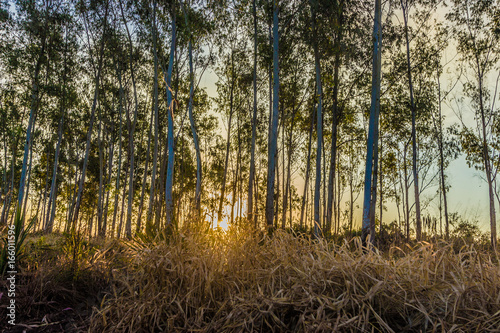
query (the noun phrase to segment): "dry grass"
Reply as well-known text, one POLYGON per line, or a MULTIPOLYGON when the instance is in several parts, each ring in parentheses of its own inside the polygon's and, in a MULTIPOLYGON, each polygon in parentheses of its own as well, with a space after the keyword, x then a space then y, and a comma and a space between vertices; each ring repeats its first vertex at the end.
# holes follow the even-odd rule
POLYGON ((113 271, 114 289, 103 301, 100 309, 94 311, 89 331, 96 332, 330 332, 496 332, 500 331, 500 266, 487 254, 466 246, 456 253, 451 246, 422 243, 413 248, 393 248, 384 255, 374 252, 364 253, 358 239, 339 247, 324 242, 304 239, 279 231, 271 238, 263 237, 241 230, 232 230, 226 235, 217 234, 185 233, 167 243, 152 245, 136 244, 127 251, 132 263, 128 268, 113 271))
MULTIPOLYGON (((27 240, 24 259, 18 263, 16 278, 16 326, 8 325, 6 319, 6 306, 4 302, 8 300, 7 294, 0 295, 1 302, 0 311, 0 332, 84 332, 88 330, 89 320, 93 307, 101 301, 105 290, 109 289, 111 267, 117 267, 126 265, 128 257, 122 258, 120 252, 123 246, 115 241, 97 243, 96 241, 90 242, 78 236, 54 234, 46 236, 36 235, 30 236, 27 240), (77 251, 74 250, 76 244, 77 251)), ((5 275, 0 282, 0 291, 4 290, 6 283, 5 275)))

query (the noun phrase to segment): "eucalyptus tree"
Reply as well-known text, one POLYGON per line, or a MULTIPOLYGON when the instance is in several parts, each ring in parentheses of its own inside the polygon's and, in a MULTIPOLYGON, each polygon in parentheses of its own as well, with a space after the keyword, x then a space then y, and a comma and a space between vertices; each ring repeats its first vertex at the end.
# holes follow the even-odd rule
POLYGON ((165 194, 166 206, 166 226, 170 228, 173 217, 173 201, 172 194, 174 170, 174 114, 173 116, 174 109, 172 89, 172 74, 176 49, 176 35, 177 31, 176 14, 176 7, 175 2, 172 2, 170 10, 171 18, 171 34, 172 32, 168 66, 167 71, 164 71, 164 79, 166 84, 167 102, 167 115, 168 125, 167 140, 168 158, 166 176, 165 194))
MULTIPOLYGON (((419 182, 418 149, 416 121, 417 117, 417 110, 414 98, 414 88, 412 80, 412 62, 410 53, 409 22, 411 6, 419 5, 434 9, 442 1, 438 0, 415 1, 405 0, 400 0, 400 4, 402 12, 404 25, 404 35, 406 50, 407 75, 408 81, 410 100, 410 106, 412 118, 411 122, 412 126, 411 134, 412 148, 412 164, 413 178, 414 194, 416 218, 416 234, 417 240, 421 240, 422 234, 422 227, 419 182)), ((419 23, 423 24, 426 22, 421 22, 419 23)))
MULTIPOLYGON (((94 92, 90 115, 90 119, 88 127, 86 145, 82 171, 79 181, 75 207, 71 217, 71 222, 73 226, 77 224, 82 199, 89 156, 91 145, 91 141, 96 110, 98 101, 99 89, 105 44, 105 39, 108 20, 109 4, 107 1, 104 5, 104 14, 102 18, 103 25, 98 57, 96 60, 97 62, 97 68, 95 68, 94 79, 94 92)), ((86 8, 81 8, 82 15, 86 16, 86 8)), ((85 17, 83 21, 87 21, 85 17)))
MULTIPOLYGON (((55 218, 57 197, 57 189, 58 185, 57 180, 63 135, 68 110, 73 109, 78 102, 75 84, 78 67, 77 65, 78 57, 77 53, 78 47, 76 36, 76 25, 72 15, 71 8, 67 7, 63 13, 64 20, 60 29, 61 39, 59 49, 61 54, 62 66, 60 66, 60 72, 57 73, 58 80, 55 91, 56 95, 59 99, 58 104, 58 111, 55 115, 54 123, 58 117, 57 134, 57 141, 54 153, 53 167, 49 198, 47 204, 46 215, 44 219, 44 231, 48 232, 52 232, 55 218)), ((57 67, 52 68, 57 72, 57 67)), ((56 31, 53 27, 51 31, 56 31)))
POLYGON ((466 152, 469 165, 473 165, 484 172, 488 187, 491 239, 491 246, 496 249, 497 239, 497 233, 494 183, 497 170, 494 165, 494 161, 498 158, 498 151, 496 147, 498 140, 498 134, 494 128, 498 114, 495 104, 497 97, 497 87, 500 76, 495 75, 494 88, 489 86, 489 77, 496 69, 500 60, 500 33, 498 33, 498 10, 500 3, 494 0, 454 0, 452 10, 447 17, 453 25, 452 29, 457 41, 457 49, 460 55, 460 62, 466 68, 465 74, 468 79, 463 85, 463 92, 470 100, 476 122, 476 128, 470 127, 463 123, 462 138, 462 146, 466 152))
MULTIPOLYGON (((21 20, 26 20, 19 22, 21 26, 25 28, 28 35, 27 38, 36 40, 34 53, 33 56, 34 64, 31 88, 31 98, 29 118, 26 133, 26 140, 24 146, 24 153, 20 179, 19 184, 17 210, 16 215, 20 217, 23 210, 23 204, 29 155, 32 147, 32 133, 37 112, 40 101, 40 94, 39 90, 42 67, 47 62, 47 49, 49 41, 48 31, 49 23, 49 17, 52 5, 49 2, 41 3, 32 2, 34 3, 19 3, 18 9, 21 20)), ((31 73, 31 69, 28 71, 31 73)))
POLYGON ((248 186, 247 209, 247 218, 249 222, 253 222, 256 226, 256 220, 254 217, 254 203, 253 198, 255 174, 255 154, 257 119, 257 56, 258 58, 257 49, 258 44, 257 33, 257 11, 256 0, 252 0, 253 31, 254 34, 253 39, 253 101, 252 124, 251 155, 248 186))
POLYGON ((311 27, 313 35, 315 69, 316 85, 317 108, 316 115, 316 130, 317 134, 316 157, 316 175, 315 180, 314 203, 314 233, 316 237, 319 237, 321 231, 320 208, 320 196, 321 174, 322 143, 323 139, 323 126, 322 103, 323 93, 322 88, 320 59, 317 38, 316 20, 317 6, 317 2, 311 0, 310 7, 311 5, 311 27))
POLYGON ((334 57, 332 91, 332 113, 331 136, 330 165, 329 163, 328 194, 327 204, 325 218, 326 216, 326 229, 330 232, 332 220, 332 212, 334 197, 334 193, 335 173, 337 157, 337 129, 340 111, 339 94, 340 77, 339 73, 341 69, 342 57, 342 44, 344 31, 344 21, 346 2, 345 0, 337 0, 332 2, 331 8, 326 7, 331 10, 333 19, 332 22, 335 38, 332 46, 334 57))
MULTIPOLYGON (((442 90, 441 78, 446 64, 442 64, 441 52, 436 50, 435 72, 436 78, 437 100, 437 113, 433 113, 432 119, 435 130, 434 130, 439 152, 439 158, 438 162, 440 183, 439 189, 440 195, 440 202, 439 206, 440 214, 440 226, 442 223, 442 212, 444 207, 445 231, 445 239, 449 238, 449 224, 448 200, 447 193, 449 189, 449 185, 446 180, 446 169, 449 165, 452 159, 457 159, 460 148, 456 140, 454 140, 454 136, 445 136, 445 131, 449 131, 449 134, 454 132, 455 127, 444 128, 444 121, 445 117, 442 111, 442 104, 446 101, 447 97, 454 89, 458 80, 447 90, 442 90)), ((448 28, 438 27, 434 37, 438 45, 448 45, 447 41, 450 36, 448 28)))
POLYGON ((375 216, 369 214, 376 203, 376 197, 375 193, 377 185, 376 179, 373 175, 377 158, 378 142, 378 126, 380 110, 381 62, 381 56, 382 28, 381 19, 382 13, 381 0, 375 0, 374 30, 373 31, 373 58, 372 81, 372 89, 369 128, 367 143, 367 149, 365 173, 363 210, 362 231, 362 241, 366 245, 366 238, 370 233, 370 242, 373 242, 375 235, 375 216))
POLYGON ((279 104, 279 86, 280 82, 279 77, 279 0, 273 0, 273 72, 273 92, 272 115, 270 118, 270 125, 268 147, 268 167, 267 178, 266 201, 266 221, 268 230, 271 230, 273 226, 274 208, 274 193, 275 187, 276 165, 278 130, 279 104))
POLYGON ((134 110, 132 118, 129 113, 127 115, 129 127, 129 157, 130 161, 129 174, 129 182, 128 205, 125 230, 126 235, 129 239, 132 234, 131 220, 132 218, 132 211, 134 192, 134 172, 135 162, 134 157, 135 153, 134 148, 134 137, 138 113, 138 102, 134 63, 134 49, 131 34, 127 23, 130 19, 125 16, 122 0, 119 0, 119 4, 121 16, 126 32, 128 44, 129 64, 131 79, 133 87, 134 103, 134 110))
POLYGON ((199 218, 201 211, 201 181, 202 173, 201 158, 199 142, 198 136, 196 130, 196 126, 193 114, 193 106, 194 84, 194 71, 193 66, 192 43, 193 38, 189 24, 187 11, 184 4, 182 4, 184 14, 185 22, 188 32, 188 46, 189 68, 190 85, 189 92, 189 100, 188 105, 189 117, 193 139, 194 144, 196 153, 197 167, 196 178, 195 209, 197 218, 199 218))

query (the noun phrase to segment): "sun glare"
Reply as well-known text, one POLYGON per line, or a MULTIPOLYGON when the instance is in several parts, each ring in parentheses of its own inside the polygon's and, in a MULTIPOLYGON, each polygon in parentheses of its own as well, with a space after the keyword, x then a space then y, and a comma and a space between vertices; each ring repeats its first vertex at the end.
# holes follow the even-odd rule
MULTIPOLYGON (((211 225, 213 229, 219 228, 226 231, 231 223, 231 212, 233 212, 234 219, 236 219, 241 211, 242 217, 246 217, 246 203, 244 200, 241 204, 240 200, 238 200, 234 203, 234 207, 230 204, 223 207, 222 212, 222 218, 218 225, 218 216, 216 211, 214 215, 206 213, 207 219, 211 225)), ((231 202, 233 196, 229 195, 228 197, 228 201, 231 202)))

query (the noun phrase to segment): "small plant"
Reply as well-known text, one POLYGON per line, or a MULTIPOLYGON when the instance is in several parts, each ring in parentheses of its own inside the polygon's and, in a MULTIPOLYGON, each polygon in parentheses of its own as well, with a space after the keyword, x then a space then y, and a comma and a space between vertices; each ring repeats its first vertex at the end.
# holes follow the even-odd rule
POLYGON ((26 237, 35 224, 37 218, 33 217, 23 230, 24 215, 21 214, 20 206, 17 210, 14 220, 14 223, 8 227, 7 236, 2 239, 3 246, 0 253, 0 270, 2 277, 7 269, 7 263, 10 261, 15 261, 17 265, 23 256, 23 250, 26 237))
POLYGON ((79 231, 76 231, 74 227, 69 232, 64 234, 64 239, 62 247, 62 251, 69 260, 70 264, 70 275, 74 280, 78 279, 79 273, 81 269, 81 262, 88 258, 92 256, 92 249, 89 243, 85 238, 83 233, 79 231))

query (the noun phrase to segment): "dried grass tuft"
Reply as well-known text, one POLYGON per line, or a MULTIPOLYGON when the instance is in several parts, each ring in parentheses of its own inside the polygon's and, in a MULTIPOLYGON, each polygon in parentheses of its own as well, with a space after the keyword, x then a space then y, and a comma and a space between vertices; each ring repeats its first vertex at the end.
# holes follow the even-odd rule
POLYGON ((131 260, 130 268, 113 271, 114 289, 93 313, 90 330, 94 332, 297 332, 420 332, 498 332, 500 327, 500 268, 488 254, 476 250, 473 246, 463 247, 457 254, 451 246, 420 243, 414 248, 393 248, 385 254, 364 250, 357 239, 338 247, 326 242, 300 238, 278 230, 272 238, 239 230, 233 230, 225 234, 184 233, 167 243, 145 245, 136 243, 128 249, 131 260))

